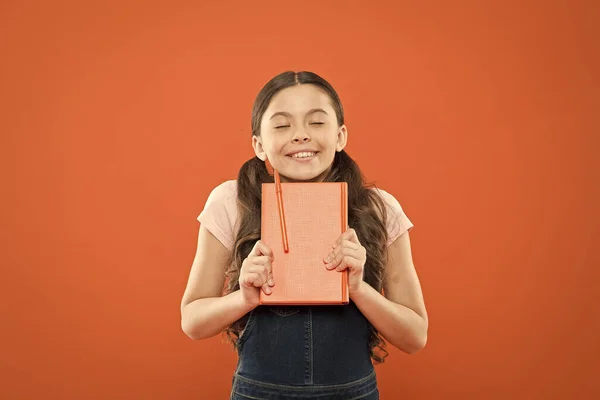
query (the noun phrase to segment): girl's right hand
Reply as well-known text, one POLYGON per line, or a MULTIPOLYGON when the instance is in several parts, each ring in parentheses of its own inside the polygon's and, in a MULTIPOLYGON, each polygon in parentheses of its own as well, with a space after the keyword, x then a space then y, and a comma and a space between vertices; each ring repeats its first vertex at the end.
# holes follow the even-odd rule
POLYGON ((258 240, 247 258, 243 261, 238 282, 240 287, 244 304, 253 307, 258 306, 260 298, 260 289, 269 296, 272 292, 271 287, 275 284, 272 273, 272 268, 273 254, 270 248, 265 244, 258 240))

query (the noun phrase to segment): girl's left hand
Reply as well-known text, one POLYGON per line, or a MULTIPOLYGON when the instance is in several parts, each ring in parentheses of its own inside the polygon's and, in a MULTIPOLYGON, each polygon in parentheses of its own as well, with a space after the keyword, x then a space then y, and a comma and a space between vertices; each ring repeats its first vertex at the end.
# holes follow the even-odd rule
POLYGON ((339 237, 333 246, 332 250, 324 259, 325 265, 328 270, 335 270, 340 272, 349 269, 349 277, 348 281, 350 294, 358 290, 363 281, 364 272, 364 268, 366 261, 366 249, 360 243, 354 229, 350 228, 339 237))

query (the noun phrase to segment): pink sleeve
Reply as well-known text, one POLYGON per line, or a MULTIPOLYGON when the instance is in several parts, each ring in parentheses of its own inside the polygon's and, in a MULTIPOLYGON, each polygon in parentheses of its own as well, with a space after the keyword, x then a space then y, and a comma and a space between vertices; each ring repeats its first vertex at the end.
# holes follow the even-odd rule
POLYGON ((391 245, 396 239, 406 232, 410 230, 413 226, 412 222, 409 219, 404 212, 400 204, 396 198, 387 192, 381 189, 376 189, 386 205, 387 217, 386 223, 388 234, 388 239, 387 246, 391 245))
POLYGON ((223 183, 213 189, 209 195, 203 210, 197 218, 200 223, 208 230, 228 249, 232 252, 235 239, 235 225, 237 218, 237 183, 234 179, 223 183))

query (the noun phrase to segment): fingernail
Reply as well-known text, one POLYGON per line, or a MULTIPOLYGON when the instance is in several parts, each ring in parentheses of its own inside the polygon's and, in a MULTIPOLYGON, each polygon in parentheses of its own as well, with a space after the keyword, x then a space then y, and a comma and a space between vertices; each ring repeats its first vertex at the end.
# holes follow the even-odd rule
POLYGON ((330 263, 331 261, 331 256, 328 255, 324 260, 326 263, 330 263))
POLYGON ((273 286, 274 285, 274 281, 271 277, 271 280, 270 278, 268 282, 269 284, 269 285, 273 286))
POLYGON ((266 294, 271 294, 272 292, 273 291, 269 288, 266 289, 266 294))

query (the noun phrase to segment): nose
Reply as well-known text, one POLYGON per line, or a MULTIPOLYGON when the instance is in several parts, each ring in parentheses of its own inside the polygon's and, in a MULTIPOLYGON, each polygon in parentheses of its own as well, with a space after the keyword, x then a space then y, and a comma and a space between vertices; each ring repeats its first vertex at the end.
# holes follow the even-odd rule
POLYGON ((310 137, 306 131, 307 130, 302 129, 298 129, 294 134, 292 141, 295 143, 305 143, 309 141, 310 141, 310 137))

